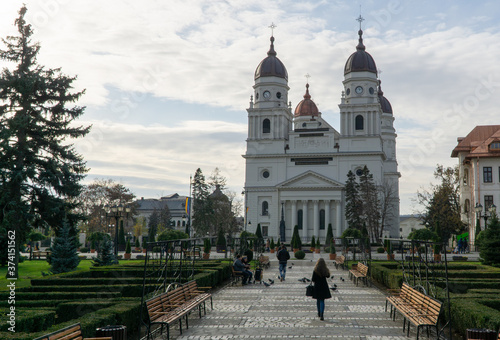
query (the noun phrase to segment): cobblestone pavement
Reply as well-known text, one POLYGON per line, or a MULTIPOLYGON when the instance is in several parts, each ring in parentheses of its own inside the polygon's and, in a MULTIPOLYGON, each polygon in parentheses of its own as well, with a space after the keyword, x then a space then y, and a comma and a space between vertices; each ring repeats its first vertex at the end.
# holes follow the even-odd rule
POLYGON ((367 287, 360 281, 357 287, 348 277, 348 270, 336 270, 331 260, 327 260, 334 280, 329 280, 330 286, 337 285, 337 290, 332 292, 332 298, 326 301, 324 321, 318 320, 316 308, 316 301, 305 295, 307 283, 297 281, 303 277, 310 278, 316 260, 321 254, 310 254, 311 259, 289 261, 291 269, 287 269, 286 281, 280 282, 278 278, 278 263, 272 260, 270 269, 264 270, 264 281, 275 280, 269 287, 259 283, 243 286, 239 283, 233 286, 228 285, 213 294, 213 311, 207 308, 207 314, 200 319, 195 312, 190 318, 189 330, 183 329, 182 336, 177 328, 171 329, 171 339, 183 340, 228 339, 289 339, 293 338, 320 339, 334 338, 371 340, 379 339, 416 339, 416 333, 413 326, 409 338, 402 331, 402 318, 397 318, 395 322, 390 319, 389 312, 385 312, 385 295, 375 287, 367 287))

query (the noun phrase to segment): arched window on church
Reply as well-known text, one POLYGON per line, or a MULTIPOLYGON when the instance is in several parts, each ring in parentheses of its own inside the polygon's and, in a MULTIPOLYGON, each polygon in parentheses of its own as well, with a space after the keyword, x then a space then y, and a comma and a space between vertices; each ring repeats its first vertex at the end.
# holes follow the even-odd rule
POLYGON ((181 223, 179 219, 177 222, 177 226, 180 227, 180 223, 181 223))
POLYGON ((264 119, 263 123, 262 124, 262 128, 263 126, 262 131, 264 133, 270 133, 270 120, 268 119, 264 119))
POLYGON ((320 231, 321 230, 325 230, 325 210, 323 209, 322 208, 319 212, 320 231))
POLYGON ((464 185, 468 185, 469 170, 468 169, 464 169, 463 182, 464 185))
POLYGON ((299 209, 297 212, 297 221, 298 229, 300 229, 300 231, 303 227, 303 213, 302 209, 299 209))
POLYGON ((267 216, 268 214, 268 203, 267 201, 263 201, 262 204, 262 214, 263 216, 267 216))
POLYGON ((357 115, 355 118, 355 130, 363 130, 364 128, 364 119, 362 115, 357 115))
POLYGON ((468 214, 470 211, 470 200, 468 199, 466 199, 464 203, 464 213, 468 214))

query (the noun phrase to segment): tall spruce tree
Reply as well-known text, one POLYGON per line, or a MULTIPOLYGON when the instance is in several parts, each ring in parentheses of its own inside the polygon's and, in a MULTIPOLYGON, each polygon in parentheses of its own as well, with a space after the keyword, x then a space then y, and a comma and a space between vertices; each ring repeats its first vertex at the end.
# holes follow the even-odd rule
POLYGON ((202 172, 202 171, 199 167, 196 171, 192 181, 192 185, 193 193, 192 191, 193 201, 193 215, 192 226, 198 235, 203 236, 210 230, 211 220, 211 216, 212 210, 209 197, 209 186, 206 182, 205 177, 202 172))
POLYGON ((78 265, 80 261, 77 251, 78 243, 77 237, 75 236, 75 232, 72 232, 72 228, 67 221, 64 221, 62 228, 59 230, 51 249, 50 263, 51 265, 51 272, 55 274, 67 272, 74 270, 78 265))
MULTIPOLYGON (((363 167, 362 173, 359 179, 359 196, 360 196, 363 208, 362 210, 363 214, 362 219, 363 224, 360 230, 363 231, 363 228, 368 228, 370 239, 374 240, 378 239, 378 235, 377 235, 379 228, 381 216, 380 202, 378 189, 374 181, 373 176, 366 165, 363 167)), ((368 237, 367 233, 366 237, 368 237)))
POLYGON ((361 228, 362 224, 362 219, 361 219, 363 207, 359 192, 359 184, 356 179, 356 175, 350 170, 347 175, 347 180, 345 186, 345 196, 346 208, 345 215, 347 223, 350 228, 361 228))
MULTIPOLYGON (((76 205, 74 198, 79 195, 81 188, 80 182, 87 170, 83 159, 75 150, 69 139, 83 137, 89 132, 90 127, 76 126, 73 121, 84 113, 84 108, 78 106, 66 107, 78 100, 84 92, 69 92, 76 77, 69 77, 61 73, 60 69, 47 69, 36 62, 41 45, 30 40, 33 34, 32 27, 24 19, 27 9, 23 6, 19 12, 19 16, 15 21, 19 34, 2 40, 6 48, 0 50, 0 59, 14 65, 3 69, 0 75, 0 241, 0 249, 7 249, 6 231, 16 231, 16 255, 19 250, 17 246, 26 240, 26 236, 33 227, 53 227, 56 231, 60 229, 65 215, 70 225, 75 225, 80 216, 73 211, 76 205)), ((7 251, 1 251, 0 262, 5 265, 7 251)))

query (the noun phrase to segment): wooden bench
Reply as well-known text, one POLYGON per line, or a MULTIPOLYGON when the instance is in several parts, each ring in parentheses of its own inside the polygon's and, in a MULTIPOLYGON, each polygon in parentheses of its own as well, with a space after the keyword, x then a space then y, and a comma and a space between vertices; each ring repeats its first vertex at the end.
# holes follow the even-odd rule
POLYGON ((259 262, 260 266, 264 268, 268 268, 270 267, 270 263, 269 256, 266 256, 263 255, 259 256, 259 262))
POLYGON ((409 336, 410 328, 410 324, 417 326, 417 340, 418 340, 421 327, 435 327, 436 331, 436 334, 439 334, 438 325, 438 321, 442 306, 442 302, 434 299, 424 294, 404 283, 398 296, 391 296, 386 299, 386 307, 389 302, 391 305, 391 313, 393 312, 393 318, 394 320, 396 311, 402 315, 404 319, 403 328, 403 332, 405 331, 406 323, 408 322, 407 336, 409 336), (392 306, 395 310, 392 311, 392 306))
POLYGON ((112 340, 112 337, 104 337, 84 338, 81 331, 81 327, 80 323, 78 323, 64 328, 55 332, 39 337, 33 340, 36 340, 80 340, 112 340))
POLYGON ((351 269, 349 272, 350 277, 356 282, 356 287, 358 284, 358 282, 360 278, 364 280, 366 285, 368 285, 367 274, 368 276, 368 267, 362 263, 358 262, 356 269, 351 269))
POLYGON ((39 259, 43 258, 48 259, 48 257, 50 257, 51 252, 49 251, 33 251, 32 256, 33 259, 39 259))
POLYGON ((231 282, 232 285, 236 284, 239 280, 243 278, 243 274, 242 271, 235 271, 233 266, 230 268, 232 269, 231 282))
POLYGON ((340 267, 338 266, 342 266, 343 269, 344 267, 345 257, 344 255, 340 255, 339 257, 338 255, 334 261, 334 264, 337 270, 340 267))
POLYGON ((170 325, 178 321, 179 323, 180 334, 182 334, 182 319, 185 318, 186 324, 186 329, 189 327, 188 316, 195 308, 199 308, 199 316, 202 317, 201 309, 203 304, 203 309, 206 315, 206 311, 205 302, 210 298, 212 310, 213 307, 211 294, 199 290, 205 287, 198 287, 196 281, 193 280, 178 287, 172 290, 159 295, 146 301, 146 305, 149 317, 148 332, 147 338, 149 339, 152 334, 152 326, 157 325, 161 325, 160 333, 163 334, 163 326, 167 326, 167 339, 169 339, 170 331, 170 325))
POLYGON ((200 251, 184 251, 184 255, 186 258, 190 258, 192 257, 197 258, 201 258, 201 254, 200 251))

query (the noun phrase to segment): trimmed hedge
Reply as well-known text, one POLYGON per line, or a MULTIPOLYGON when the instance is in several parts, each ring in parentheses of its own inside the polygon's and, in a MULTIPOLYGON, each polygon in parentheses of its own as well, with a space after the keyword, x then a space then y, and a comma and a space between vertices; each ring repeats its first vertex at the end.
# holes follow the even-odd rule
MULTIPOLYGON (((16 313, 15 328, 16 332, 35 332, 44 330, 51 326, 55 324, 56 315, 56 311, 52 309, 22 309, 16 308, 16 313)), ((0 325, 0 332, 8 332, 9 324, 3 321, 0 325)), ((9 311, 5 310, 0 310, 2 316, 6 316, 9 311)), ((2 340, 3 338, 1 335, 0 337, 2 340)))
MULTIPOLYGON (((50 291, 52 292, 20 292, 16 293, 16 304, 18 300, 31 300, 29 301, 38 300, 52 300, 50 299, 60 300, 64 299, 69 300, 80 300, 92 298, 96 299, 99 298, 114 298, 121 297, 121 292, 64 292, 50 291)), ((3 293, 0 296, 0 300, 7 300, 7 294, 3 293)))
MULTIPOLYGON (((500 327, 500 314, 498 309, 491 308, 491 305, 500 306, 500 299, 488 300, 484 299, 468 298, 463 295, 455 295, 451 302, 452 327, 462 334, 464 339, 466 338, 466 330, 472 328, 484 328, 498 331, 500 327)), ((446 319, 448 317, 448 313, 443 313, 446 319)))

